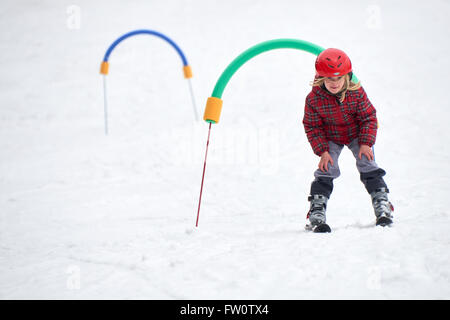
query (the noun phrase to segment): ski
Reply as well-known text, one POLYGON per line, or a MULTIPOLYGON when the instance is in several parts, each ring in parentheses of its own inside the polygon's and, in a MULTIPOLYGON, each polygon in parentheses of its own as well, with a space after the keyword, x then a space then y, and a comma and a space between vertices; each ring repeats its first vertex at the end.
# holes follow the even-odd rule
POLYGON ((331 232, 331 229, 329 225, 325 223, 323 223, 314 227, 313 232, 316 233, 327 233, 331 232))
POLYGON ((316 225, 312 225, 308 224, 304 227, 307 231, 311 231, 315 233, 327 233, 331 232, 331 229, 329 225, 325 223, 323 223, 316 225))
POLYGON ((377 218, 376 222, 376 226, 383 226, 381 227, 390 226, 393 222, 394 221, 390 218, 386 216, 381 216, 377 218))

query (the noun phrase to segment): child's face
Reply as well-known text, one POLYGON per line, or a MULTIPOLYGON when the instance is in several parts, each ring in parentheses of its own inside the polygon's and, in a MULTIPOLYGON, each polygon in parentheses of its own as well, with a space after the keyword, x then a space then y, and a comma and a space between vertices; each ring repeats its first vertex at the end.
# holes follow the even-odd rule
POLYGON ((326 77, 324 81, 325 86, 327 89, 329 91, 334 94, 340 92, 344 85, 345 80, 343 76, 339 77, 326 77))

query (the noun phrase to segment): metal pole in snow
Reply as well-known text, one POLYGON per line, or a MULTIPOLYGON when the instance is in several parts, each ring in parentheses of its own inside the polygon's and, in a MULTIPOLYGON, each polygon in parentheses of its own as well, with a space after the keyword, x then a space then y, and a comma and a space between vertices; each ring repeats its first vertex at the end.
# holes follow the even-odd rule
POLYGON ((195 120, 198 121, 199 121, 199 119, 196 105, 195 98, 193 91, 191 79, 189 77, 188 79, 188 83, 191 96, 194 112, 195 120))
POLYGON ((103 76, 104 95, 104 117, 105 131, 105 135, 108 135, 108 116, 107 103, 107 99, 106 82, 106 75, 103 76))
POLYGON ((200 207, 201 203, 202 195, 204 180, 206 165, 207 156, 209 143, 211 128, 212 123, 210 121, 209 125, 208 136, 206 147, 205 158, 204 162, 202 178, 201 185, 199 200, 197 216, 196 225, 196 227, 198 227, 199 215, 200 211, 200 207))

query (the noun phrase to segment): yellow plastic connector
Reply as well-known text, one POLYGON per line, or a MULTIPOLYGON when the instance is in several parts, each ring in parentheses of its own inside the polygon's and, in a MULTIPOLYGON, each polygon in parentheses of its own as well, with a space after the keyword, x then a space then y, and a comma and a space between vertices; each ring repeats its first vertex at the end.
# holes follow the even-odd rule
POLYGON ((193 74, 192 76, 192 71, 190 66, 188 65, 187 65, 183 67, 184 77, 188 79, 188 78, 192 78, 193 74))
POLYGON ((103 61, 101 65, 100 72, 102 74, 107 75, 109 70, 109 63, 107 61, 103 61))
POLYGON ((213 97, 209 97, 207 100, 203 118, 205 121, 217 123, 219 122, 221 112, 222 108, 223 102, 220 98, 213 97))

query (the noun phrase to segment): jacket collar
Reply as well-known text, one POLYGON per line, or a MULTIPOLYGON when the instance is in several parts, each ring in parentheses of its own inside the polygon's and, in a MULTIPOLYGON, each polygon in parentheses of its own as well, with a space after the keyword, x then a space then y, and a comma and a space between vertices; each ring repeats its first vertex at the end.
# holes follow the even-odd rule
POLYGON ((332 98, 336 99, 336 100, 339 104, 343 104, 342 103, 340 100, 340 99, 339 95, 335 94, 333 94, 326 89, 325 85, 321 85, 323 86, 319 86, 313 87, 313 91, 318 95, 322 96, 329 99, 332 98))

